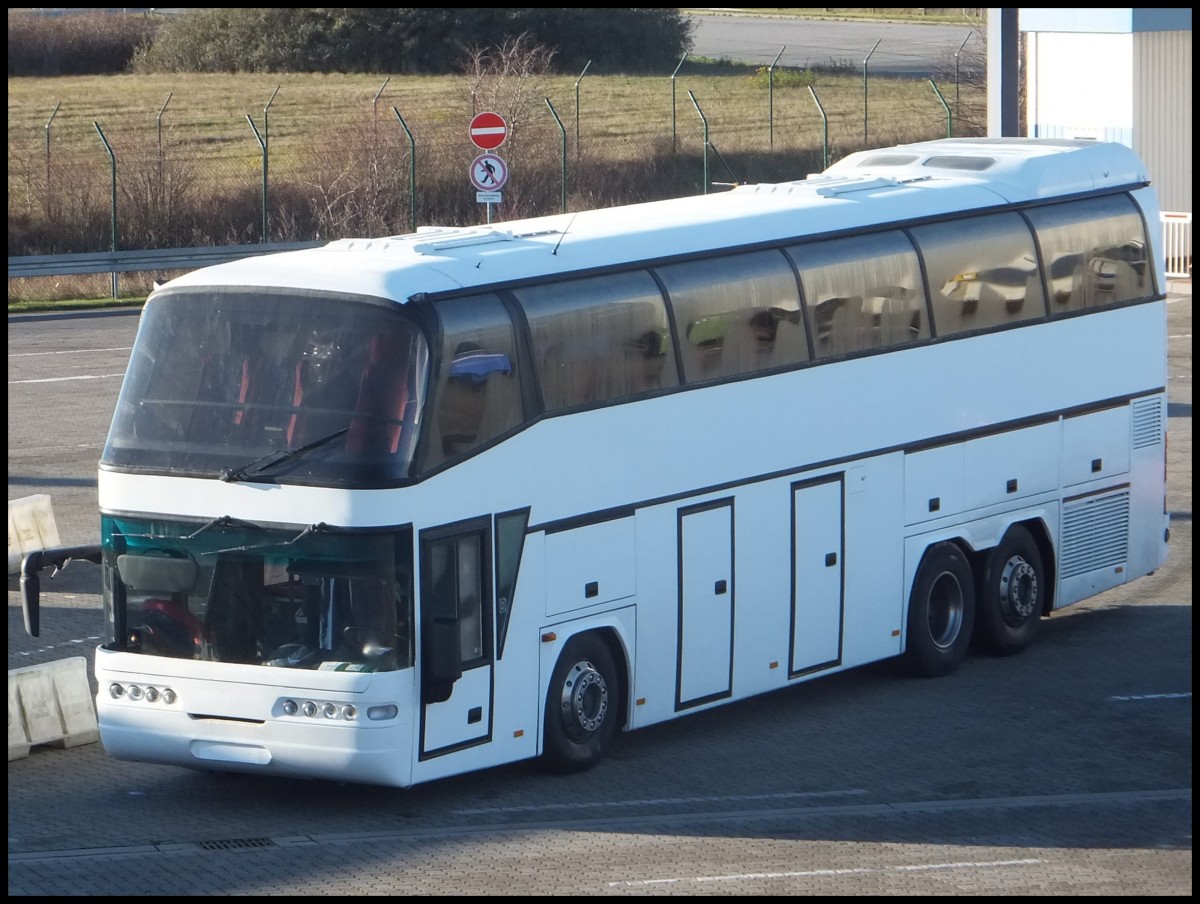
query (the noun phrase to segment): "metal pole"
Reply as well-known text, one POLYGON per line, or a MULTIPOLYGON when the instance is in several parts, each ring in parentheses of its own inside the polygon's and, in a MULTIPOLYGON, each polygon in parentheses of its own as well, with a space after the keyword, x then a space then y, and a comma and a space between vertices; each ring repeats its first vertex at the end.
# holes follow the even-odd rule
POLYGON ((377 107, 379 99, 390 81, 390 76, 388 76, 374 97, 372 103, 373 108, 372 123, 372 131, 373 143, 375 142, 377 129, 377 107))
POLYGON ((45 126, 45 148, 46 170, 46 204, 49 205, 51 174, 51 154, 50 147, 51 143, 50 132, 51 124, 57 113, 61 105, 61 101, 58 101, 52 113, 45 126))
POLYGON ((944 108, 946 113, 947 126, 946 131, 946 138, 952 137, 953 117, 951 109, 933 79, 929 79, 929 83, 933 88, 944 108))
POLYGON ((960 80, 960 75, 959 58, 963 49, 972 36, 972 32, 968 32, 958 50, 955 54, 955 99, 956 97, 955 109, 956 113, 960 112, 959 108, 960 96, 959 90, 960 80))
POLYGON ((173 92, 169 92, 157 117, 158 164, 158 179, 160 192, 162 192, 163 182, 163 161, 162 138, 162 119, 173 92))
POLYGON ((779 53, 768 69, 769 81, 769 146, 773 148, 773 78, 775 66, 786 48, 784 44, 779 53))
POLYGON ((709 178, 708 149, 709 147, 709 132, 708 123, 692 91, 689 89, 688 94, 694 105, 703 123, 704 143, 703 170, 703 194, 708 194, 709 178))
POLYGON ((863 83, 864 105, 863 130, 863 136, 864 146, 867 142, 868 127, 867 114, 867 108, 868 61, 870 57, 879 45, 881 39, 877 39, 876 43, 863 62, 863 83))
POLYGON ((263 109, 264 123, 264 132, 262 140, 263 156, 263 211, 262 242, 267 242, 269 237, 268 228, 268 183, 269 151, 269 109, 282 85, 277 86, 263 109))
POLYGON ((262 234, 260 241, 265 243, 267 239, 268 220, 267 207, 267 192, 268 188, 267 177, 267 147, 266 143, 249 114, 246 114, 246 118, 260 146, 262 153, 262 234))
POLYGON ((396 107, 392 106, 392 110, 408 137, 410 146, 410 174, 409 178, 410 198, 410 231, 415 233, 417 229, 416 220, 415 167, 416 154, 415 147, 415 142, 412 134, 396 107))
MULTIPOLYGON (((117 174, 117 163, 115 155, 98 122, 93 121, 93 124, 110 157, 111 165, 111 249, 115 256, 118 246, 117 192, 116 184, 117 174)), ((114 299, 118 297, 119 292, 117 272, 110 273, 111 279, 111 292, 114 299)))
POLYGON ((676 78, 677 74, 688 54, 686 51, 680 60, 671 76, 672 98, 672 152, 675 153, 677 148, 676 131, 676 78))
POLYGON ((815 102, 822 117, 823 123, 823 136, 822 140, 823 154, 823 170, 828 168, 829 164, 828 137, 828 118, 812 86, 809 86, 810 93, 815 102))
POLYGON ((561 212, 566 214, 567 208, 567 136, 565 128, 560 118, 554 108, 548 96, 545 100, 560 130, 562 140, 561 161, 561 212))
POLYGON ((576 143, 576 153, 578 156, 580 144, 580 102, 579 89, 580 83, 592 61, 589 60, 575 83, 575 121, 576 143))

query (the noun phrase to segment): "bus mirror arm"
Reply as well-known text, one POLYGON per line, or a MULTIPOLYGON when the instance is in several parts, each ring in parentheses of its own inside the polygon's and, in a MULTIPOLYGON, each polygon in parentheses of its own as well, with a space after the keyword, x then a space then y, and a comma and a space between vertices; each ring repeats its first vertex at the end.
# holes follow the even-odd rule
POLYGON ((23 557, 20 575, 20 586, 24 624, 27 633, 32 637, 38 637, 40 630, 40 570, 52 566, 55 574, 76 558, 100 564, 102 560, 102 548, 98 543, 80 546, 62 547, 31 551, 23 557))

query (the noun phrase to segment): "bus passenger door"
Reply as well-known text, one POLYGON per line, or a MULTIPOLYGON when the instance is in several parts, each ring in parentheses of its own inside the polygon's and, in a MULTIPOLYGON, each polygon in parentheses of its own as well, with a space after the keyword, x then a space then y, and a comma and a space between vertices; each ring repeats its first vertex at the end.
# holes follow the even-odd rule
POLYGON ((493 669, 491 531, 488 517, 421 532, 421 602, 422 635, 421 654, 421 731, 420 756, 422 760, 490 741, 492 721, 492 673, 493 669))
POLYGON ((843 474, 838 474, 793 485, 792 516, 793 521, 791 643, 789 677, 837 664, 841 658, 843 594, 843 474))
POLYGON ((680 510, 678 532, 679 554, 679 637, 676 710, 730 696, 732 688, 732 658, 734 603, 733 570, 733 500, 720 501, 680 510))

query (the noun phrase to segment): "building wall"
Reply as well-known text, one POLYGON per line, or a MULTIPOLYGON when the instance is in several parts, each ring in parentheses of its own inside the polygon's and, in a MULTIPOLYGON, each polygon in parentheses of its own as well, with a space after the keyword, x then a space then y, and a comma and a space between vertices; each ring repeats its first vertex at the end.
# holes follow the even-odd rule
POLYGON ((1087 138, 1120 142, 1134 149, 1145 162, 1165 211, 1192 213, 1192 123, 1191 8, 1100 9, 1020 8, 1019 25, 1026 49, 1026 135, 1049 138, 1087 138))
POLYGON ((1134 147, 1134 98, 1133 79, 1134 35, 1127 33, 1047 33, 1031 32, 1026 35, 1027 95, 1027 135, 1041 138, 1083 138, 1118 142, 1134 147))
POLYGON ((1132 70, 1133 94, 1133 148, 1147 165, 1165 211, 1192 212, 1192 38, 1190 30, 1142 32, 1134 35, 1132 70))

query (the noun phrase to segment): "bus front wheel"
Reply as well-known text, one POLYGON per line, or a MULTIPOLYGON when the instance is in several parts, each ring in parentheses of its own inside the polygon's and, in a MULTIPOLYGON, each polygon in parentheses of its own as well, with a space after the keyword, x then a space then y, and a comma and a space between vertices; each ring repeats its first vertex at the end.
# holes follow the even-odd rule
POLYGON ((1020 652, 1033 640, 1042 614, 1046 584, 1042 558, 1038 546, 1031 533, 1020 525, 1013 525, 1005 534, 1000 543, 989 552, 980 578, 979 609, 975 638, 981 648, 996 655, 1010 655, 1020 652))
POLYGON ((618 705, 619 697, 615 664, 607 647, 597 635, 586 634, 573 637, 567 643, 555 667, 548 690, 544 720, 544 761, 551 770, 560 773, 573 773, 589 769, 599 761, 613 738, 619 718, 618 705))
POLYGON ((913 584, 908 610, 906 656, 911 670, 920 676, 933 677, 948 674, 958 667, 965 655, 971 640, 975 611, 974 581, 969 561, 963 551, 953 542, 938 542, 925 551, 913 584))

